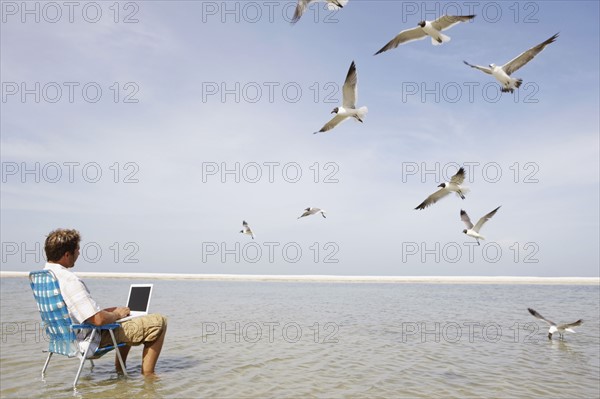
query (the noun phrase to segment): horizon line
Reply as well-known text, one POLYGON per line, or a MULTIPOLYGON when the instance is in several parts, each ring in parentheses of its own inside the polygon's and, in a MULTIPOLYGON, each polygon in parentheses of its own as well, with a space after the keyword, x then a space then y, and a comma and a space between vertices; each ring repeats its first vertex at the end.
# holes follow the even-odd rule
MULTIPOLYGON (((441 283, 492 284, 531 284, 574 285, 600 285, 600 277, 548 277, 526 276, 377 276, 337 275, 266 275, 244 274, 205 274, 183 273, 160 273, 90 272, 75 272, 79 277, 96 278, 131 278, 136 279, 143 278, 171 280, 180 280, 185 279, 203 281, 249 281, 282 282, 322 282, 361 283, 441 283)), ((30 272, 24 271, 0 271, 0 278, 27 277, 30 272)))

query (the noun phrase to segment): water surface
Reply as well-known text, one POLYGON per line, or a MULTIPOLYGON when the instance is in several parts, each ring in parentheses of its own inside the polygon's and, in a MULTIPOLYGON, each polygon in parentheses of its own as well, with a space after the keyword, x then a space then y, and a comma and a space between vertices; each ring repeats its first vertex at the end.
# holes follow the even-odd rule
MULTIPOLYGON (((39 316, 26 278, 1 278, 1 306, 2 338, 0 356, 0 394, 1 398, 18 397, 60 398, 73 395, 86 398, 175 397, 554 397, 598 397, 600 392, 600 291, 598 286, 554 285, 515 285, 407 284, 228 282, 153 280, 154 286, 151 310, 166 315, 169 321, 168 334, 157 368, 158 380, 144 379, 140 373, 141 348, 132 348, 128 362, 129 379, 119 378, 114 371, 112 353, 98 360, 93 371, 86 365, 76 392, 70 387, 79 362, 54 355, 44 381, 40 374, 46 355, 41 351, 48 346, 39 328, 39 316), (564 341, 546 339, 547 327, 527 313, 527 306, 558 322, 569 322, 584 318, 577 334, 567 334, 564 341)), ((138 281, 121 279, 85 279, 93 295, 102 307, 125 304, 129 284, 138 281)))

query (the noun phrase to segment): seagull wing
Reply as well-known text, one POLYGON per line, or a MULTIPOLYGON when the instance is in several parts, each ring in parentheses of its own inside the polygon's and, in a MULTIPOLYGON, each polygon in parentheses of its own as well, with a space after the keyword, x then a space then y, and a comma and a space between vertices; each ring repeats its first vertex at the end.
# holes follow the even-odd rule
POLYGON ((328 122, 317 132, 315 133, 320 133, 328 131, 332 129, 347 118, 347 117, 342 115, 336 114, 336 116, 334 117, 328 122))
POLYGON ((311 208, 306 208, 302 214, 302 215, 298 217, 298 219, 311 215, 311 208))
POLYGON ((464 64, 465 64, 471 67, 479 70, 487 74, 493 75, 492 74, 492 70, 490 68, 476 65, 471 64, 466 61, 463 60, 464 64))
POLYGON ((567 329, 572 327, 576 327, 582 324, 583 322, 583 320, 581 319, 577 321, 572 323, 567 324, 563 324, 556 327, 559 329, 567 329))
POLYGON ((321 209, 317 208, 309 208, 311 207, 307 208, 306 207, 305 212, 299 217, 303 217, 315 214, 321 212, 321 209))
POLYGON ((456 174, 451 177, 450 183, 452 183, 458 185, 462 184, 464 182, 465 176, 465 171, 463 167, 459 168, 459 169, 456 174))
POLYGON ((417 210, 421 210, 435 203, 442 198, 449 194, 449 191, 448 191, 443 188, 442 188, 437 191, 429 196, 419 205, 414 209, 417 210))
POLYGON ((427 35, 420 26, 415 28, 409 29, 402 31, 398 34, 382 48, 377 52, 373 55, 376 55, 389 50, 397 47, 401 44, 416 40, 424 39, 427 35))
POLYGON ((436 30, 441 31, 449 28, 461 22, 465 22, 473 19, 476 15, 457 16, 453 16, 445 15, 430 23, 436 30))
POLYGON ((538 54, 549 44, 554 42, 558 36, 558 33, 557 33, 545 41, 530 49, 524 52, 509 62, 502 66, 502 69, 507 73, 505 74, 510 75, 526 64, 534 58, 538 54))
POLYGON ((500 206, 495 209, 487 214, 480 218, 476 225, 472 229, 478 233, 481 228, 487 221, 493 217, 500 207, 500 206))
POLYGON ((343 86, 343 99, 342 104, 344 108, 354 108, 357 100, 357 77, 356 66, 353 60, 349 68, 345 82, 343 86))
POLYGON ((462 210, 460 212, 461 219, 466 225, 468 229, 472 229, 473 227, 473 225, 466 211, 462 210))
POLYGON ((295 10, 294 17, 293 15, 291 23, 296 23, 301 17, 305 11, 307 7, 310 2, 315 1, 313 0, 298 0, 297 6, 295 10))
POLYGON ((254 235, 251 229, 246 221, 243 221, 243 228, 242 232, 245 234, 249 234, 254 239, 255 236, 254 235))
POLYGON ((543 317, 543 316, 533 309, 532 308, 528 308, 529 313, 533 315, 535 317, 544 321, 550 325, 556 325, 554 322, 543 317))
POLYGON ((328 3, 328 8, 331 12, 331 10, 336 10, 342 8, 347 4, 349 0, 327 0, 329 4, 328 3))

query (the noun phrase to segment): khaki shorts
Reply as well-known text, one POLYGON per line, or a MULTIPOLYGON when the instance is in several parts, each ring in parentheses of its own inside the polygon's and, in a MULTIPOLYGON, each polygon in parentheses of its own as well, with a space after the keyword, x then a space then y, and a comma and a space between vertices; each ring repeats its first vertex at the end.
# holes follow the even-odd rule
MULTIPOLYGON (((159 338, 167 326, 167 319, 163 316, 159 314, 150 314, 150 315, 138 317, 122 322, 119 328, 113 330, 117 343, 125 343, 131 346, 136 346, 145 343, 150 343, 159 338)), ((101 336, 100 347, 108 346, 113 344, 110 334, 108 330, 103 330, 101 336)))

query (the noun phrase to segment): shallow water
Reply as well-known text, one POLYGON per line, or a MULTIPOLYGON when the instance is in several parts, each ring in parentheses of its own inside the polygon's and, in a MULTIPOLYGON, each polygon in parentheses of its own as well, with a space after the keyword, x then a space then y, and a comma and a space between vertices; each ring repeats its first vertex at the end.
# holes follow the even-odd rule
MULTIPOLYGON (((140 373, 141 348, 133 348, 128 359, 129 378, 119 378, 114 371, 112 353, 96 361, 96 368, 85 367, 76 392, 71 387, 78 361, 54 355, 44 381, 40 374, 46 355, 41 351, 48 346, 39 328, 39 316, 26 278, 2 278, 1 283, 1 309, 2 335, 0 357, 0 397, 63 397, 72 395, 85 398, 174 397, 553 397, 598 397, 600 393, 600 291, 598 286, 552 285, 366 284, 314 283, 220 282, 153 280, 155 287, 150 310, 166 315, 169 320, 168 335, 157 367, 158 379, 144 379, 140 373), (572 322, 579 318, 585 319, 575 334, 565 334, 565 341, 547 339, 547 327, 527 313, 527 306, 558 322, 572 322)), ((102 307, 124 304, 131 281, 118 279, 86 279, 87 286, 102 307)))

